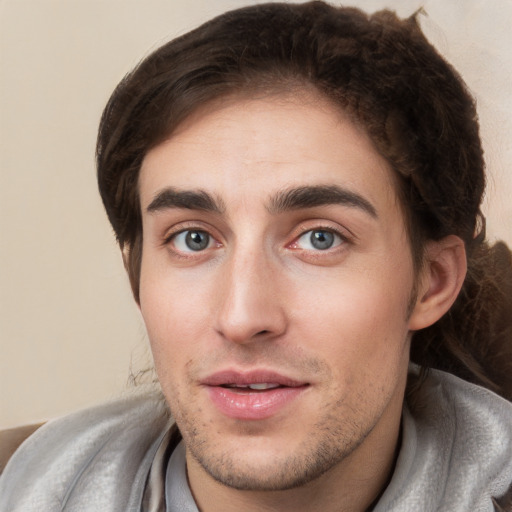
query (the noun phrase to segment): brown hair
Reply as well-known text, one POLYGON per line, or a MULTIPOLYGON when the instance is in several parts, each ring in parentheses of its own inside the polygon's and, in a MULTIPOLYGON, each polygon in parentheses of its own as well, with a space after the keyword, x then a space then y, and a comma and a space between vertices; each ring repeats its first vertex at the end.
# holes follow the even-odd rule
POLYGON ((316 1, 302 4, 265 4, 231 11, 170 42, 149 56, 117 86, 102 116, 97 145, 98 182, 103 202, 121 247, 127 252, 127 267, 134 295, 137 301, 142 243, 142 228, 137 184, 140 166, 147 152, 168 136, 190 114, 205 103, 227 95, 264 90, 272 91, 303 86, 314 87, 342 108, 367 130, 375 145, 396 172, 400 198, 405 212, 415 265, 420 268, 425 241, 455 234, 465 241, 469 271, 460 296, 448 314, 431 327, 414 333, 411 358, 422 366, 440 368, 486 386, 512 399, 512 263, 509 249, 501 243, 490 249, 485 239, 485 224, 480 208, 485 185, 484 165, 474 102, 457 72, 443 60, 422 34, 415 15, 403 21, 388 10, 369 15, 353 8, 338 8, 316 1))

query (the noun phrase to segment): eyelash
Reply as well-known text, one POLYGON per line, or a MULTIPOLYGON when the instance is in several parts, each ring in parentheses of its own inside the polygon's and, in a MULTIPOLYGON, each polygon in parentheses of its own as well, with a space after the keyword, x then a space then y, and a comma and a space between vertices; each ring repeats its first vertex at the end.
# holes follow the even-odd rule
MULTIPOLYGON (((182 235, 188 234, 187 236, 193 233, 197 234, 201 233, 206 235, 208 237, 207 246, 201 249, 195 250, 189 247, 191 253, 196 253, 203 252, 207 249, 211 247, 211 245, 215 240, 213 236, 205 230, 199 229, 187 229, 176 233, 171 237, 169 241, 174 242, 182 235)), ((178 250, 181 252, 190 252, 188 251, 178 250)), ((186 237, 185 239, 185 245, 187 242, 186 237)))
POLYGON ((331 246, 324 249, 305 249, 303 250, 314 252, 325 253, 329 251, 334 250, 340 246, 343 245, 349 241, 348 237, 340 232, 340 231, 331 227, 324 226, 320 226, 312 228, 303 228, 300 233, 289 246, 296 249, 301 250, 301 247, 296 247, 300 240, 310 233, 310 237, 315 233, 326 233, 330 234, 334 236, 334 242, 333 240, 334 247, 331 246), (339 240, 336 242, 336 238, 339 240))
POLYGON ((195 223, 186 224, 181 224, 171 232, 165 235, 162 244, 164 246, 170 248, 174 256, 183 259, 189 259, 205 253, 206 249, 210 248, 212 242, 219 247, 222 245, 218 240, 218 238, 211 234, 211 229, 207 226, 202 226, 195 223), (188 251, 182 251, 173 247, 172 246, 174 241, 182 234, 196 232, 205 233, 209 238, 208 247, 203 250, 195 251, 191 249, 188 251))
MULTIPOLYGON (((292 242, 286 246, 287 248, 311 254, 318 258, 340 251, 347 243, 351 243, 351 238, 345 233, 339 232, 341 231, 330 226, 317 226, 313 227, 307 226, 299 227, 299 233, 294 238, 292 242), (334 235, 334 247, 331 246, 324 249, 312 248, 314 249, 304 249, 298 246, 299 241, 310 232, 311 235, 316 232, 324 232, 334 235)), ((195 252, 192 248, 187 251, 180 250, 175 247, 171 247, 173 254, 177 257, 184 259, 195 258, 206 253, 207 250, 212 248, 212 242, 217 247, 221 247, 222 243, 218 241, 217 237, 213 236, 210 229, 192 223, 189 227, 181 225, 180 228, 165 236, 162 246, 172 246, 174 241, 182 234, 197 232, 204 233, 209 237, 208 246, 195 252)))

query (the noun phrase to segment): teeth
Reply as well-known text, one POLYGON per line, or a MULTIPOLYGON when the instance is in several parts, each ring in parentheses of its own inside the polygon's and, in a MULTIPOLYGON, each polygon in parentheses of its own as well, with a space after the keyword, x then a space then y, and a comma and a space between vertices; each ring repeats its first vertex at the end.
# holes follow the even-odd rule
POLYGON ((263 390, 274 389, 280 387, 280 385, 276 383, 256 383, 252 384, 248 384, 246 385, 240 384, 229 384, 225 386, 234 389, 244 389, 259 390, 263 390))
POLYGON ((257 390, 262 390, 273 389, 279 387, 279 384, 273 383, 260 383, 256 384, 251 384, 248 386, 250 389, 257 390))

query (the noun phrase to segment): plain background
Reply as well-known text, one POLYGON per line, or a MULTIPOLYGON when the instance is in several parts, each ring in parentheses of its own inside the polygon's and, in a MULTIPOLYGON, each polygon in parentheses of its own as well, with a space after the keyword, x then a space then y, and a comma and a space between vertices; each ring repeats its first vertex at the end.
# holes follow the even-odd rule
MULTIPOLYGON (((145 332, 137 309, 133 303, 115 240, 102 209, 95 183, 94 146, 100 113, 116 83, 150 50, 225 10, 248 4, 241 0, 0 0, 0 428, 51 418, 115 396, 126 387, 131 366, 135 372, 151 364, 145 332)), ((432 42, 459 69, 477 99, 490 179, 486 204, 490 237, 512 241, 512 145, 511 140, 512 126, 512 0, 356 0, 351 3, 371 12, 387 5, 406 17, 423 5, 429 18, 422 18, 422 26, 432 42)))

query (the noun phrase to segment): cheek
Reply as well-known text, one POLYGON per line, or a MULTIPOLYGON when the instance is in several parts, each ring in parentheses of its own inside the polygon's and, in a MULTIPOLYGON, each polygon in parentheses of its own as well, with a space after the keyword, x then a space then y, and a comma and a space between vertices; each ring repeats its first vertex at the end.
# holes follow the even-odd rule
POLYGON ((140 309, 145 324, 157 370, 161 379, 164 374, 170 374, 173 368, 183 368, 204 339, 211 323, 209 316, 211 301, 210 287, 204 276, 197 276, 194 280, 179 271, 171 272, 164 266, 160 269, 157 258, 149 259, 151 264, 142 263, 140 286, 140 309))
POLYGON ((323 328, 308 327, 309 334, 302 333, 302 338, 309 341, 310 347, 316 355, 328 363, 332 371, 332 383, 336 390, 334 394, 343 396, 356 407, 365 404, 371 411, 373 406, 378 407, 394 393, 399 378, 405 374, 409 358, 409 340, 406 317, 407 300, 402 295, 394 294, 390 295, 386 287, 378 288, 369 285, 352 287, 346 282, 344 289, 326 297, 321 304, 309 306, 318 308, 312 315, 317 317, 316 325, 323 328))
POLYGON ((157 374, 165 393, 187 381, 187 365, 205 352, 205 346, 211 346, 213 320, 211 312, 215 288, 214 274, 209 265, 201 265, 196 268, 175 268, 169 262, 169 254, 161 247, 153 247, 150 241, 145 241, 141 266, 140 281, 140 309, 146 328, 157 374))
POLYGON ((324 347, 338 360, 357 360, 369 364, 372 360, 381 365, 383 359, 389 362, 394 358, 401 357, 407 338, 407 308, 412 287, 412 279, 407 272, 400 272, 398 266, 384 269, 376 267, 362 271, 339 274, 336 278, 326 279, 321 287, 321 294, 318 286, 294 290, 294 294, 301 295, 303 299, 294 314, 298 322, 302 325, 301 330, 309 332, 306 339, 313 340, 313 344, 320 350, 324 347))

